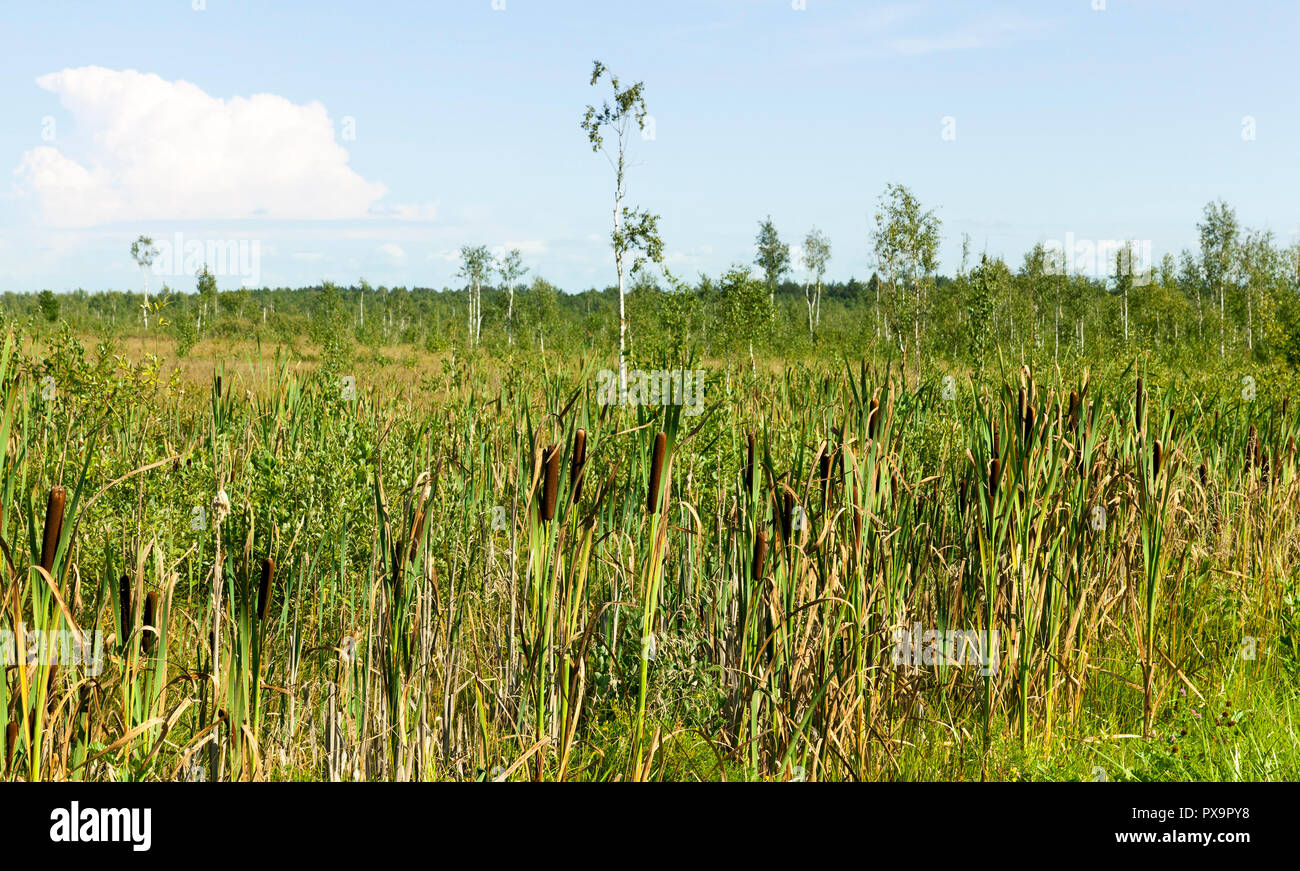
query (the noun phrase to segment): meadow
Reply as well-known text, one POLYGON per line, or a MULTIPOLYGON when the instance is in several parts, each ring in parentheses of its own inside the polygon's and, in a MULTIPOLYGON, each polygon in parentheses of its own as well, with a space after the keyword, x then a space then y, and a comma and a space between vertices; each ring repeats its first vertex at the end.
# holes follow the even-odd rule
POLYGON ((1179 366, 1144 352, 1053 362, 997 347, 982 367, 905 366, 880 355, 689 359, 663 365, 706 373, 700 406, 601 403, 596 391, 609 356, 553 351, 366 350, 349 362, 252 342, 193 347, 182 359, 168 342, 117 344, 9 325, 3 350, 0 632, 8 648, 0 695, 4 781, 965 780, 1289 780, 1300 776, 1297 548, 1300 543, 1297 382, 1285 366, 1179 366), (97 665, 33 648, 68 630, 102 645, 97 665), (938 638, 976 642, 978 663, 938 638))

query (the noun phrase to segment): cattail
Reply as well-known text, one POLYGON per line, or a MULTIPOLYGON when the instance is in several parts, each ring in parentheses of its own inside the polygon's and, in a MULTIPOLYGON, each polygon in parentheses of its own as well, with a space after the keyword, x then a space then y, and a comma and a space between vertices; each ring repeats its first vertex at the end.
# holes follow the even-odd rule
POLYGON ((746 463, 743 472, 743 479, 746 492, 752 492, 753 482, 753 473, 755 458, 755 437, 753 432, 747 433, 747 448, 746 463))
POLYGON ((1000 458, 1000 440, 999 423, 995 420, 992 425, 992 457, 996 459, 1000 458))
POLYGON ((154 647, 155 636, 158 630, 155 624, 155 617, 157 610, 158 596, 157 592, 149 592, 145 599, 142 621, 142 638, 141 643, 143 654, 149 655, 154 647))
POLYGON ((1137 379, 1135 395, 1135 427, 1139 434, 1143 431, 1144 423, 1145 399, 1143 379, 1140 375, 1137 379))
POLYGON ((880 426, 880 404, 878 400, 873 397, 870 402, 867 427, 869 437, 873 439, 877 437, 880 426))
POLYGON ((995 456, 990 463, 988 484, 989 500, 989 505, 990 511, 995 507, 1001 469, 1001 460, 995 456))
POLYGON ((828 447, 823 450, 819 460, 819 473, 822 490, 824 496, 828 493, 831 481, 831 473, 833 460, 832 453, 828 447))
POLYGON ((652 456, 647 506, 647 512, 652 515, 658 513, 660 498, 660 487, 665 459, 667 438, 664 432, 656 434, 652 456))
POLYGON ((759 532, 755 540, 751 566, 751 580, 758 583, 764 579, 765 563, 768 547, 767 533, 759 532))
POLYGON ((968 482, 967 478, 963 477, 959 483, 958 494, 958 504, 959 514, 964 515, 965 511, 968 482))
POLYGON ((1162 446, 1161 441, 1157 439, 1154 444, 1153 451, 1153 477, 1158 477, 1160 473, 1162 461, 1162 446))
POLYGON ((389 580, 392 589, 393 600, 400 601, 403 592, 404 568, 408 551, 406 543, 399 537, 392 542, 391 563, 391 570, 389 580))
POLYGON ((1024 420, 1024 441, 1027 443, 1031 442, 1037 416, 1036 411, 1032 403, 1026 405, 1024 420))
POLYGON ((52 576, 55 558, 62 532, 66 495, 65 487, 55 486, 49 492, 45 517, 43 542, 41 554, 41 567, 52 576))
POLYGON ((130 581, 127 575, 123 574, 120 580, 120 610, 122 637, 122 644, 125 645, 126 639, 133 627, 133 616, 130 581))
POLYGON ((571 482, 571 502, 576 503, 580 500, 585 473, 585 469, 587 437, 587 430, 580 428, 575 431, 573 438, 570 470, 571 482))
POLYGON ((544 477, 541 510, 541 520, 548 523, 554 519, 556 509, 559 467, 559 453, 558 446, 552 445, 544 449, 543 454, 544 477))
POLYGON ((1208 489, 1208 477, 1206 463, 1201 463, 1198 468, 1198 475, 1200 483, 1203 489, 1208 489))
POLYGON ((1245 456, 1247 471, 1254 465, 1258 465, 1258 459, 1257 455, 1259 448, 1258 436, 1256 427, 1253 423, 1249 430, 1245 456))
POLYGON ((6 748, 5 771, 6 778, 11 773, 13 760, 18 739, 18 732, 19 726, 17 721, 9 721, 6 727, 6 748))
POLYGON ((1018 418, 1023 421, 1025 419, 1026 411, 1026 392, 1023 386, 1019 388, 1018 395, 1018 404, 1017 408, 1018 412, 1018 418))
POLYGON ((1068 421, 1069 429, 1073 432, 1077 429, 1079 406, 1079 394, 1075 391, 1071 391, 1069 399, 1068 412, 1068 421))
POLYGON ((794 495, 787 490, 784 491, 783 508, 781 515, 782 540, 787 543, 791 540, 792 528, 792 522, 794 506, 794 495))
POLYGON ((215 379, 215 385, 216 395, 219 399, 222 395, 222 375, 217 375, 215 379))
POLYGON ((269 557, 263 559, 261 567, 261 580, 259 588, 258 609, 259 620, 265 620, 269 613, 275 566, 274 560, 269 557))

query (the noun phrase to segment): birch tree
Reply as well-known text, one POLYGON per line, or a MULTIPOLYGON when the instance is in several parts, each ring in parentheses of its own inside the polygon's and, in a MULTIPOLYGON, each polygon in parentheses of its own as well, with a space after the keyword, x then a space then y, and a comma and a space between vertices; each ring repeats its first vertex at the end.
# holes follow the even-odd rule
POLYGON ((1227 285, 1236 281, 1236 254, 1239 229, 1235 211, 1222 200, 1206 204, 1203 214, 1203 221, 1197 225, 1200 236, 1202 274, 1211 298, 1218 297, 1220 321, 1220 349, 1221 357, 1225 356, 1226 292, 1227 285))
MULTIPOLYGON (((883 269, 891 290, 894 326, 901 352, 906 350, 906 338, 902 331, 901 319, 910 313, 917 370, 919 374, 921 336, 925 310, 926 292, 936 268, 941 223, 932 210, 923 212, 919 201, 908 188, 900 184, 889 184, 879 199, 871 237, 879 269, 883 269)), ((889 326, 887 322, 885 338, 889 338, 889 326)))
POLYGON ((457 275, 467 280, 469 295, 468 336, 469 347, 477 347, 480 338, 482 317, 481 310, 481 289, 486 280, 492 265, 492 258, 487 246, 472 246, 466 245, 461 248, 462 265, 457 275))
MULTIPOLYGON (((142 312, 145 330, 148 329, 149 295, 149 287, 148 276, 149 270, 159 253, 151 237, 141 235, 131 246, 131 256, 144 274, 144 303, 142 307, 142 312)), ((180 256, 178 251, 175 256, 180 256)))
POLYGON ((808 309, 809 320, 810 340, 814 337, 815 328, 820 326, 820 302, 822 291, 822 282, 831 254, 831 247, 828 237, 815 227, 805 237, 801 258, 808 277, 805 282, 805 298, 808 309))
POLYGON ((602 78, 607 77, 612 91, 612 102, 603 102, 599 108, 587 105, 581 124, 593 151, 603 153, 614 171, 615 181, 611 243, 614 255, 619 299, 619 372, 620 402, 626 401, 627 393, 627 373, 626 356, 628 327, 626 303, 626 276, 640 273, 646 262, 663 263, 663 247, 658 228, 658 216, 643 209, 625 207, 627 156, 634 124, 637 131, 644 131, 647 114, 642 81, 623 88, 618 78, 598 60, 594 63, 589 85, 595 87, 602 78), (606 135, 613 137, 613 150, 606 148, 606 135))
POLYGON ((783 276, 790 268, 789 247, 782 242, 770 216, 760 222, 760 227, 756 242, 756 251, 755 264, 762 269, 769 292, 769 304, 773 318, 775 313, 774 296, 775 289, 783 276))
POLYGON ((513 344, 513 327, 515 292, 517 283, 529 270, 521 265, 522 255, 518 249, 511 249, 497 261, 496 269, 501 281, 502 286, 507 292, 507 307, 506 318, 507 340, 508 344, 513 344))

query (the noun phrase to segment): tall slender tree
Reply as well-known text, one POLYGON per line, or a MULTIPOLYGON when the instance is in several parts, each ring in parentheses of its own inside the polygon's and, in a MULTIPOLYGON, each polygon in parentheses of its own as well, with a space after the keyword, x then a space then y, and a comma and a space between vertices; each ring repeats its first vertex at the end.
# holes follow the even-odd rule
POLYGON ((906 337, 902 334, 901 321, 906 314, 911 315, 915 364, 919 375, 921 336, 925 312, 926 292, 936 268, 941 222, 932 211, 923 211, 919 201, 908 188, 900 184, 889 184, 880 198, 874 218, 872 237, 878 268, 885 270, 885 276, 891 288, 891 304, 900 350, 906 351, 906 337))
POLYGON ((1225 356, 1226 294, 1227 287, 1236 282, 1237 271, 1237 241, 1240 230, 1234 210, 1221 200, 1205 205, 1203 219, 1197 226, 1200 235, 1201 255, 1201 271, 1211 298, 1218 297, 1220 324, 1220 356, 1225 356))
POLYGON ((762 269, 769 292, 769 303, 773 317, 775 312, 774 299, 775 288, 790 269, 789 247, 781 240, 770 215, 760 222, 760 228, 756 240, 756 250, 755 264, 762 269))
POLYGON ((493 262, 487 245, 474 246, 466 245, 461 248, 462 265, 457 275, 467 280, 469 294, 468 341, 470 347, 475 347, 479 344, 482 320, 481 303, 481 288, 486 281, 493 262))
MULTIPOLYGON (((131 246, 131 256, 144 274, 144 303, 142 307, 142 313, 145 329, 148 330, 149 298, 149 285, 148 276, 149 270, 159 253, 151 237, 141 235, 131 246)), ((180 256, 178 251, 175 256, 180 256)))
POLYGON ((822 282, 831 254, 831 245, 827 236, 815 227, 805 237, 801 258, 808 275, 805 285, 805 297, 809 315, 810 341, 813 337, 815 328, 820 325, 820 303, 822 292, 822 282))
POLYGON ((507 293, 507 307, 506 318, 507 340, 508 344, 513 344, 513 330, 514 306, 516 286, 521 278, 528 272, 527 268, 522 266, 522 255, 519 249, 512 249, 502 255, 497 262, 496 267, 503 288, 507 293))
POLYGON ((581 122, 593 152, 603 152, 614 170, 615 182, 611 243, 614 255, 619 298, 619 370, 620 402, 625 401, 627 394, 627 373, 626 356, 628 325, 627 320, 625 276, 640 272, 647 261, 663 263, 663 247, 658 228, 658 216, 646 210, 623 206, 626 193, 627 152, 634 123, 638 131, 644 131, 647 117, 643 82, 637 82, 625 88, 621 86, 619 79, 598 60, 594 62, 589 84, 594 87, 604 77, 608 78, 612 91, 612 102, 603 102, 600 107, 588 104, 581 122), (612 134, 615 144, 612 152, 605 148, 605 134, 612 134))

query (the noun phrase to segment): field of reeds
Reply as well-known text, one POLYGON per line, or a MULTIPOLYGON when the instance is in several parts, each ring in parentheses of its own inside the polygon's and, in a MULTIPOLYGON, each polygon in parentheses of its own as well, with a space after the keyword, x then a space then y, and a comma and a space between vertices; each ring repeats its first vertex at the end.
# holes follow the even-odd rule
POLYGON ((1300 491, 1295 442, 1300 420, 1286 377, 1160 371, 1140 358, 1066 372, 993 362, 981 373, 904 373, 882 361, 708 367, 702 414, 674 406, 599 405, 593 359, 453 357, 412 385, 305 366, 274 354, 217 364, 200 392, 140 362, 8 335, 3 348, 0 624, 7 650, 0 699, 3 780, 1256 780, 1300 777, 1298 703, 1300 491), (980 664, 924 642, 954 635, 984 643, 980 664), (51 637, 82 639, 92 655, 55 655, 51 637))

